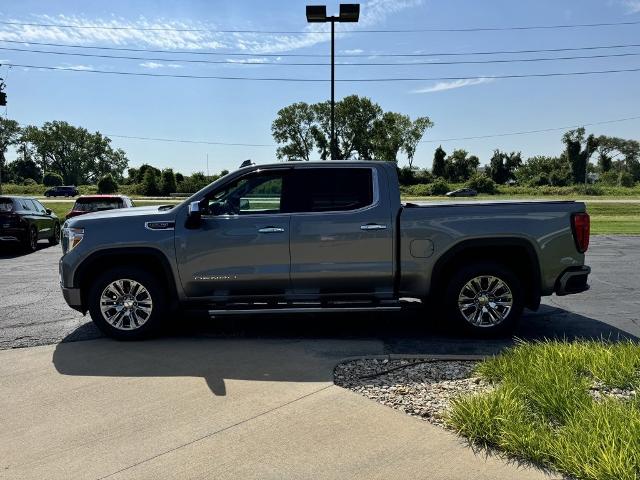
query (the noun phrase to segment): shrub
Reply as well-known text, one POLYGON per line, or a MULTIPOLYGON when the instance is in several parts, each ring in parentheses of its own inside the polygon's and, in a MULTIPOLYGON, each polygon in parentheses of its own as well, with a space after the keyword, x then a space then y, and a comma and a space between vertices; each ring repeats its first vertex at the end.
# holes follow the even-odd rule
POLYGON ((118 184, 114 179, 111 174, 106 174, 99 180, 97 185, 98 189, 98 193, 105 194, 109 194, 114 193, 118 191, 118 184))
POLYGON ((471 177, 467 183, 467 187, 475 190, 479 193, 495 194, 497 191, 496 183, 490 178, 485 175, 481 174, 476 174, 471 177))
POLYGON ((172 169, 168 168, 163 170, 161 174, 160 193, 165 196, 177 191, 176 177, 172 169))
POLYGON ((628 172, 624 171, 620 172, 617 185, 621 187, 632 187, 636 184, 635 183, 633 175, 628 172))
POLYGON ((52 172, 46 172, 43 177, 43 184, 48 187, 56 186, 60 186, 63 185, 64 180, 63 179, 59 174, 52 172))
POLYGON ((154 196, 159 194, 159 189, 157 179, 155 172, 151 169, 147 169, 144 174, 142 184, 142 194, 146 196, 154 196))
POLYGON ((443 195, 450 191, 450 187, 448 183, 444 179, 440 178, 436 178, 430 186, 430 194, 436 196, 443 195))
POLYGON ((34 179, 30 178, 28 178, 23 181, 23 185, 28 186, 37 185, 37 183, 34 179))

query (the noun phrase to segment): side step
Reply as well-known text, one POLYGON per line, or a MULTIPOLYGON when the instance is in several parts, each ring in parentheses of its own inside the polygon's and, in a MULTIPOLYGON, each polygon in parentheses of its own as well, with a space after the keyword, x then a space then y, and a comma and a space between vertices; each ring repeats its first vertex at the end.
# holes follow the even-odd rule
POLYGON ((387 306, 365 307, 362 306, 358 307, 293 307, 271 308, 245 308, 241 309, 237 308, 219 309, 208 310, 209 315, 213 316, 230 315, 265 314, 290 313, 312 313, 359 312, 375 311, 380 312, 392 312, 401 310, 401 306, 387 306))

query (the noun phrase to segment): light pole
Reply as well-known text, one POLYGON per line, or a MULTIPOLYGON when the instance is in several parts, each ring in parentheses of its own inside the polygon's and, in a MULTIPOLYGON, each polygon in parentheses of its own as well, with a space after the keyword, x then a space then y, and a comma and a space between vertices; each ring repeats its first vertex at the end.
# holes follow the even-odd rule
POLYGON ((335 134, 335 22, 358 22, 360 8, 360 4, 339 4, 339 16, 326 16, 326 5, 310 5, 306 6, 306 15, 308 23, 318 23, 331 22, 331 130, 330 149, 331 159, 337 159, 337 142, 335 134))

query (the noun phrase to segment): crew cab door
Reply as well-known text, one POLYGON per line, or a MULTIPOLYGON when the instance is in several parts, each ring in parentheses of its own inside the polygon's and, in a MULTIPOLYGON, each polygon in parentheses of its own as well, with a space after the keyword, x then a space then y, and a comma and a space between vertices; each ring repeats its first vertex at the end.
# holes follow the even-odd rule
POLYGON ((393 294, 393 230, 393 216, 388 205, 386 184, 380 182, 377 169, 370 167, 354 167, 350 165, 331 167, 296 167, 292 178, 291 231, 291 277, 294 293, 313 296, 339 294, 393 294))
POLYGON ((290 268, 289 243, 290 215, 282 213, 281 202, 282 193, 287 181, 286 170, 254 171, 236 179, 209 193, 200 203, 204 210, 201 223, 197 228, 188 228, 184 225, 176 225, 176 248, 180 277, 186 295, 190 297, 213 297, 226 298, 245 295, 260 296, 281 296, 290 286, 289 272, 290 268))

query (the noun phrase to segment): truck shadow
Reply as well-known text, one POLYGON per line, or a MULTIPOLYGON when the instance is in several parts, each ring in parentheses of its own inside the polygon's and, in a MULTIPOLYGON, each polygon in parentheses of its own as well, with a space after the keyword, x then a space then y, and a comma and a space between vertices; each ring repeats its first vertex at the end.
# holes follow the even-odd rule
POLYGON ((54 351, 53 362, 58 372, 65 375, 119 377, 202 377, 215 395, 225 395, 227 391, 225 380, 240 380, 298 382, 331 382, 334 364, 347 357, 386 354, 415 355, 454 354, 490 355, 498 353, 520 339, 533 341, 548 338, 575 340, 581 339, 638 340, 635 336, 600 321, 558 308, 543 306, 539 312, 527 314, 512 338, 473 339, 426 322, 420 315, 407 313, 394 315, 339 315, 335 314, 232 318, 222 321, 188 317, 160 338, 139 342, 119 342, 106 339, 78 342, 74 340, 86 338, 93 325, 85 324, 69 335, 54 351))

